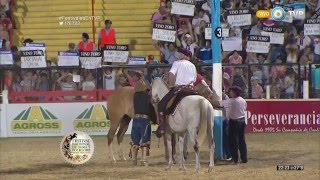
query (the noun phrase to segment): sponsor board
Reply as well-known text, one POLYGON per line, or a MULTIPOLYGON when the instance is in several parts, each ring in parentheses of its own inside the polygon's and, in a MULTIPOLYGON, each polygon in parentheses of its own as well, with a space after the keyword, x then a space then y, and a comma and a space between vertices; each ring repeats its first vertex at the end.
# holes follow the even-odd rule
POLYGON ((309 132, 320 131, 320 101, 247 101, 248 108, 246 114, 246 124, 247 122, 246 132, 251 132, 255 133, 264 132, 309 132))

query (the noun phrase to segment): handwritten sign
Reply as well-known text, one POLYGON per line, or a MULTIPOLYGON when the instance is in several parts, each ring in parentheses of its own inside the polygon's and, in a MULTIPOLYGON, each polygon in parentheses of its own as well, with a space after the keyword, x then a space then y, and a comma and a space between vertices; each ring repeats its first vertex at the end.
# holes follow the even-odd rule
POLYGON ((22 47, 20 47, 19 51, 23 51, 36 50, 40 50, 44 52, 44 55, 46 55, 46 47, 44 43, 26 43, 26 46, 22 47))
POLYGON ((228 23, 233 27, 235 27, 251 25, 251 14, 249 10, 229 10, 228 12, 227 19, 228 23))
POLYGON ((232 51, 236 50, 238 51, 242 51, 242 38, 240 37, 227 37, 222 39, 222 47, 223 51, 232 51))
POLYGON ((0 65, 13 65, 13 56, 11 51, 10 50, 8 51, 0 51, 0 65))
POLYGON ((172 0, 172 5, 171 14, 183 15, 188 16, 194 16, 195 5, 195 1, 193 0, 172 0))
POLYGON ((94 69, 99 68, 101 67, 102 57, 102 53, 100 52, 80 52, 80 57, 79 57, 81 64, 82 68, 89 69, 94 69))
POLYGON ((41 68, 46 67, 46 61, 44 53, 42 50, 31 50, 27 51, 21 51, 21 68, 41 68))
POLYGON ((260 36, 250 35, 248 38, 247 46, 246 50, 247 52, 262 53, 267 53, 269 52, 270 42, 270 37, 268 36, 260 36))
POLYGON ((320 35, 320 20, 319 18, 317 19, 307 19, 305 24, 304 25, 304 34, 307 35, 320 35))
MULTIPOLYGON (((205 39, 207 40, 211 40, 212 36, 212 30, 211 23, 210 25, 209 23, 205 29, 205 39)), ((229 35, 229 28, 222 28, 222 37, 228 37, 229 35)))
POLYGON ((128 64, 131 65, 142 65, 146 64, 146 58, 144 57, 136 56, 133 56, 129 57, 129 59, 128 64))
POLYGON ((153 30, 152 39, 155 40, 170 42, 175 42, 176 36, 176 26, 172 25, 156 23, 154 23, 153 28, 153 30))
POLYGON ((284 29, 281 27, 273 27, 263 26, 262 29, 263 31, 261 33, 262 36, 269 36, 270 38, 270 44, 283 44, 284 40, 284 29))
POLYGON ((58 66, 79 66, 79 57, 78 53, 74 52, 63 52, 59 51, 58 54, 58 66))
POLYGON ((127 62, 129 54, 129 46, 127 45, 107 45, 105 46, 104 55, 104 62, 114 62, 123 63, 127 62))

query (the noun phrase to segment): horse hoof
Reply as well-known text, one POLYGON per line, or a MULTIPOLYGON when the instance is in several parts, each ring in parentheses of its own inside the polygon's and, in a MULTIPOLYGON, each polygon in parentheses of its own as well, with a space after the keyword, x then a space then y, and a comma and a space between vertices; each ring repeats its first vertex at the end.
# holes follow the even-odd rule
POLYGON ((172 170, 172 165, 170 165, 164 169, 167 170, 165 171, 172 170))
POLYGON ((179 170, 182 171, 186 172, 186 168, 184 167, 180 167, 179 170))

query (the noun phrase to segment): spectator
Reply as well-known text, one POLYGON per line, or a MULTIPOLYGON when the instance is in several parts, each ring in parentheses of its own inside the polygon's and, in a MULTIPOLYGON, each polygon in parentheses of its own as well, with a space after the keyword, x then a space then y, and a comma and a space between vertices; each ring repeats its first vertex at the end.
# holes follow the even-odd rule
POLYGON ((170 42, 170 43, 167 44, 166 42, 164 45, 164 47, 159 47, 159 42, 156 47, 158 47, 156 48, 162 52, 160 53, 163 53, 164 58, 164 62, 168 64, 173 64, 173 62, 179 60, 180 56, 180 55, 177 50, 177 47, 175 43, 170 42))
MULTIPOLYGON (((77 90, 77 86, 76 83, 73 82, 73 74, 69 73, 66 74, 62 76, 58 79, 57 78, 57 83, 58 83, 61 89, 61 91, 75 91, 77 90)), ((64 99, 67 100, 72 100, 76 97, 74 96, 64 96, 64 99)))
POLYGON ((252 68, 252 73, 255 78, 258 82, 260 84, 262 84, 263 77, 263 73, 262 68, 261 66, 252 66, 251 70, 252 68))
POLYGON ((79 51, 77 51, 74 43, 69 43, 68 46, 68 50, 66 52, 76 53, 79 51))
POLYGON ((94 43, 90 40, 89 39, 89 35, 87 33, 83 33, 82 36, 82 40, 83 41, 79 42, 78 50, 79 52, 84 51, 96 51, 96 48, 94 43))
POLYGON ((100 50, 103 50, 106 44, 107 45, 112 45, 116 44, 116 34, 114 29, 112 27, 111 29, 112 21, 110 20, 105 20, 105 28, 104 28, 100 30, 98 43, 100 50))
POLYGON ((287 53, 286 63, 297 63, 298 59, 299 51, 299 47, 295 44, 294 43, 292 40, 289 40, 288 44, 286 46, 286 55, 287 53))
POLYGON ((286 73, 286 75, 284 79, 284 85, 285 97, 286 99, 290 99, 294 98, 295 86, 295 75, 293 71, 288 70, 286 73))
POLYGON ((9 1, 7 0, 1 0, 0 3, 0 12, 1 14, 4 13, 7 15, 9 15, 10 6, 9 5, 9 1))
POLYGON ((310 64, 314 62, 315 55, 314 54, 311 49, 311 46, 306 46, 304 49, 300 58, 300 64, 305 66, 310 64))
POLYGON ((115 84, 116 78, 116 74, 115 70, 111 69, 105 69, 104 76, 104 89, 107 90, 114 90, 116 89, 115 84))
POLYGON ((276 64, 275 65, 271 67, 271 69, 270 73, 272 76, 275 75, 279 77, 284 77, 287 67, 283 65, 279 65, 279 64, 283 64, 283 61, 281 56, 278 56, 276 62, 276 64))
POLYGON ((258 21, 257 24, 252 27, 250 31, 250 35, 260 35, 261 37, 262 25, 263 27, 262 21, 258 21))
MULTIPOLYGON (((82 91, 91 91, 95 89, 96 89, 96 85, 95 84, 94 78, 91 72, 90 72, 85 76, 85 80, 81 83, 80 89, 82 89, 82 91)), ((83 99, 85 99, 88 97, 86 96, 82 96, 83 99)))
POLYGON ((10 20, 11 19, 8 19, 5 13, 1 13, 0 16, 0 25, 1 25, 7 30, 13 29, 12 28, 12 24, 10 20))
POLYGON ((197 36, 194 36, 194 35, 191 23, 186 21, 181 21, 181 23, 180 27, 177 32, 180 37, 186 34, 189 34, 192 38, 193 40, 195 37, 197 42, 197 36))
MULTIPOLYGON (((314 61, 315 63, 319 63, 320 65, 320 37, 315 37, 313 38, 314 50, 314 61)), ((318 3, 319 4, 320 6, 320 3, 318 3)))
POLYGON ((184 35, 183 35, 181 39, 181 41, 182 47, 188 50, 192 53, 192 54, 194 58, 195 53, 198 49, 199 48, 197 44, 197 42, 193 42, 192 37, 188 34, 184 35))
POLYGON ((26 73, 22 75, 22 82, 21 80, 20 84, 22 88, 22 91, 25 92, 33 91, 35 86, 35 82, 33 77, 33 73, 30 71, 26 72, 26 73))
POLYGON ((159 23, 163 23, 163 19, 165 18, 167 11, 166 7, 164 6, 160 6, 158 10, 160 11, 154 13, 151 18, 152 23, 151 24, 151 28, 153 28, 153 24, 154 22, 159 23))
POLYGON ((172 3, 171 0, 166 0, 165 2, 165 6, 167 14, 170 14, 171 12, 172 7, 172 3))
POLYGON ((33 43, 33 40, 29 38, 28 38, 24 40, 22 44, 22 46, 26 46, 26 44, 31 43, 33 43))
POLYGON ((40 77, 37 82, 37 85, 36 90, 39 91, 47 91, 49 90, 49 86, 48 75, 46 73, 42 73, 41 72, 40 77))
POLYGON ((246 62, 245 60, 246 64, 258 64, 259 62, 257 58, 257 57, 256 53, 249 52, 247 53, 246 62))
POLYGON ((198 15, 194 17, 192 21, 192 25, 194 29, 196 35, 199 36, 200 34, 200 27, 201 21, 204 21, 206 23, 210 23, 210 21, 209 17, 205 14, 203 9, 202 9, 198 11, 198 15))
POLYGON ((252 85, 251 90, 252 94, 252 98, 255 99, 261 99, 263 96, 263 89, 260 85, 259 82, 259 78, 254 76, 251 79, 252 85))
POLYGON ((232 64, 242 64, 242 60, 243 62, 242 58, 237 51, 233 51, 229 57, 229 63, 232 64))
POLYGON ((202 9, 209 14, 210 17, 211 13, 211 0, 207 0, 205 1, 207 2, 202 5, 202 9))
POLYGON ((281 91, 280 88, 275 85, 271 85, 270 88, 270 98, 273 99, 280 99, 281 95, 281 91))
POLYGON ((52 79, 53 85, 52 86, 52 90, 55 91, 61 90, 59 83, 56 81, 61 77, 61 73, 59 72, 55 72, 53 76, 53 81, 52 79))
POLYGON ((233 72, 232 70, 232 74, 230 82, 231 82, 231 86, 237 86, 241 88, 241 90, 242 88, 244 93, 247 88, 247 81, 243 74, 243 72, 241 68, 237 67, 235 67, 233 72))
POLYGON ((21 92, 22 91, 22 87, 20 83, 21 81, 21 76, 19 74, 15 74, 13 77, 13 81, 11 87, 11 91, 17 92, 21 92))
POLYGON ((298 35, 295 39, 296 44, 298 45, 300 50, 302 50, 307 46, 311 44, 311 42, 312 42, 310 37, 309 36, 305 36, 304 34, 304 30, 302 29, 301 31, 300 29, 299 36, 298 35))

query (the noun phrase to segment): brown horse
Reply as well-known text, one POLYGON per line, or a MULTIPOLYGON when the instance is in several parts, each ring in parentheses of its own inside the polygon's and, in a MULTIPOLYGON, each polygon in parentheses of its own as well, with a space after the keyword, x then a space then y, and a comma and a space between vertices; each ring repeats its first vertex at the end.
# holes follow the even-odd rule
MULTIPOLYGON (((121 160, 126 160, 122 146, 123 138, 131 120, 134 116, 133 99, 134 93, 134 87, 121 87, 116 90, 113 94, 109 96, 107 101, 108 117, 110 121, 110 128, 107 137, 108 139, 109 157, 114 162, 116 162, 113 151, 112 144, 115 135, 118 128, 117 139, 119 147, 118 155, 121 160)), ((150 102, 151 111, 150 115, 150 119, 153 123, 157 123, 157 117, 153 107, 150 102)))

